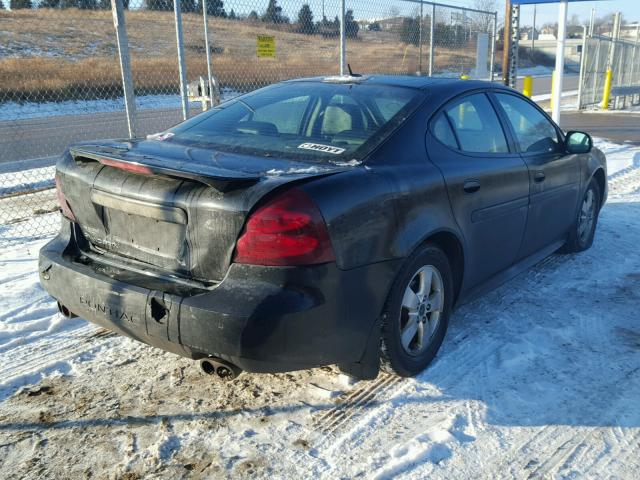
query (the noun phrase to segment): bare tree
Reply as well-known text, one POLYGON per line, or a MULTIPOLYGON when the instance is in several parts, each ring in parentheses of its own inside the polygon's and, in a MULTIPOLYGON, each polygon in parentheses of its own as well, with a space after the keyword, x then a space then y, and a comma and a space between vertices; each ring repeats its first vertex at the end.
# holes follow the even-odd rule
MULTIPOLYGON (((478 31, 485 33, 491 33, 492 26, 494 19, 494 14, 474 12, 471 17, 473 24, 477 27, 478 31)), ((474 9, 490 12, 495 12, 498 10, 497 5, 498 5, 497 0, 474 0, 474 9)))

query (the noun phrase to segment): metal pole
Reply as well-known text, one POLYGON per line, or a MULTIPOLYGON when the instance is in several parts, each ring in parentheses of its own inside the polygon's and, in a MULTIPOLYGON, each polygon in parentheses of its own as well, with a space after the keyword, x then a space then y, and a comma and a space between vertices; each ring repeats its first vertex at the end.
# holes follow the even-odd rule
POLYGON ((174 0, 174 13, 176 34, 177 46, 178 62, 180 82, 180 89, 183 121, 187 119, 189 115, 189 110, 187 92, 186 69, 184 56, 183 39, 183 32, 182 28, 180 0, 174 0))
POLYGON ((535 49, 535 45, 536 27, 536 14, 537 10, 536 5, 535 3, 533 6, 533 24, 532 31, 531 48, 532 56, 533 58, 533 53, 535 49))
POLYGON ((423 51, 422 53, 423 33, 423 3, 424 2, 420 1, 420 7, 419 30, 419 57, 418 74, 421 75, 422 73, 422 57, 423 51))
MULTIPOLYGON (((616 81, 621 73, 615 66, 615 56, 618 45, 617 44, 619 36, 619 32, 620 26, 621 16, 620 12, 616 12, 614 16, 614 21, 612 31, 611 45, 609 51, 608 68, 612 73, 607 75, 609 80, 614 71, 616 75, 616 81)), ((617 96, 614 100, 614 108, 616 108, 617 98, 617 96)), ((605 99, 608 100, 608 97, 605 99)), ((610 85, 609 88, 610 91, 610 85)))
POLYGON ((346 37, 345 14, 345 0, 341 0, 340 12, 340 75, 345 75, 346 69, 346 37))
POLYGON ((435 23, 436 5, 432 3, 432 11, 430 23, 430 36, 429 43, 430 41, 429 54, 429 76, 433 76, 434 60, 434 29, 435 23))
POLYGON ((122 0, 111 0, 113 19, 116 34, 123 87, 125 106, 125 110, 129 135, 129 138, 135 138, 136 134, 136 112, 135 97, 133 85, 127 33, 125 23, 124 10, 122 0))
POLYGON ((495 58, 496 43, 497 25, 497 21, 498 17, 497 12, 494 12, 494 17, 492 27, 492 33, 490 59, 490 81, 493 82, 494 80, 495 58))
POLYGON ((584 77, 586 69, 587 55, 587 27, 583 25, 583 37, 581 57, 580 66, 579 76, 578 95, 578 110, 582 109, 582 97, 583 91, 584 77))
MULTIPOLYGON (((204 25, 204 32, 206 55, 207 69, 208 79, 209 101, 210 107, 215 107, 215 102, 214 98, 215 96, 215 91, 213 82, 212 67, 210 46, 209 43, 207 9, 207 0, 201 0, 204 25)), ((204 91, 202 93, 204 96, 204 91)))
POLYGON ((560 109, 563 86, 564 64, 564 54, 566 35, 566 26, 568 7, 568 0, 564 0, 560 2, 558 20, 558 39, 556 53, 556 62, 555 66, 556 78, 556 83, 555 94, 552 99, 552 117, 556 124, 560 125, 560 109))
POLYGON ((518 65, 519 43, 519 29, 520 5, 512 5, 510 33, 509 70, 508 76, 509 78, 509 86, 516 89, 517 83, 517 71, 518 65))
POLYGON ((594 35, 595 23, 595 18, 596 10, 594 6, 591 11, 591 14, 589 26, 589 36, 593 36, 594 35))

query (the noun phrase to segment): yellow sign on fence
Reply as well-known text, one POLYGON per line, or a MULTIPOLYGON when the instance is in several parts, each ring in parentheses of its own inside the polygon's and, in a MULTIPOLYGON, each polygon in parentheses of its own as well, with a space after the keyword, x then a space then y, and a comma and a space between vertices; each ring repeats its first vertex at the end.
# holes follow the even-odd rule
POLYGON ((257 35, 257 42, 256 46, 257 50, 257 56, 260 58, 273 58, 276 56, 276 52, 275 37, 270 35, 257 35))

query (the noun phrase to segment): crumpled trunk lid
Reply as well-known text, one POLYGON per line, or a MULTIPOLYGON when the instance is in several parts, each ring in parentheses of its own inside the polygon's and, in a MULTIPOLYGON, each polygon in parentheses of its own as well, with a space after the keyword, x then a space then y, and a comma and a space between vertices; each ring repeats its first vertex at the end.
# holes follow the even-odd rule
POLYGON ((286 184, 318 176, 333 174, 348 168, 242 156, 173 145, 158 145, 164 142, 139 141, 135 142, 106 142, 98 144, 84 144, 72 147, 58 164, 60 184, 86 242, 90 254, 104 257, 105 261, 120 260, 123 265, 130 264, 151 274, 157 272, 190 279, 208 284, 220 281, 224 276, 232 259, 234 248, 248 214, 257 202, 270 192, 286 184))

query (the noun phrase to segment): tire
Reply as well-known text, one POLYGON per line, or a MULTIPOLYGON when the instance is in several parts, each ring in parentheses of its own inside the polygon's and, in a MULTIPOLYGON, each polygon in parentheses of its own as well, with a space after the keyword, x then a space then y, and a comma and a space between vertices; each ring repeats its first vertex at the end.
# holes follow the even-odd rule
POLYGON ((599 187, 595 179, 592 178, 583 196, 578 211, 577 216, 572 225, 567 241, 560 251, 563 253, 575 253, 584 251, 588 249, 592 246, 595 234, 601 203, 601 195, 599 187))
POLYGON ((404 377, 414 376, 424 370, 431 362, 440 348, 446 333, 454 295, 453 278, 448 258, 441 249, 434 245, 427 244, 412 254, 406 261, 393 284, 388 297, 383 314, 381 352, 381 371, 404 377))

